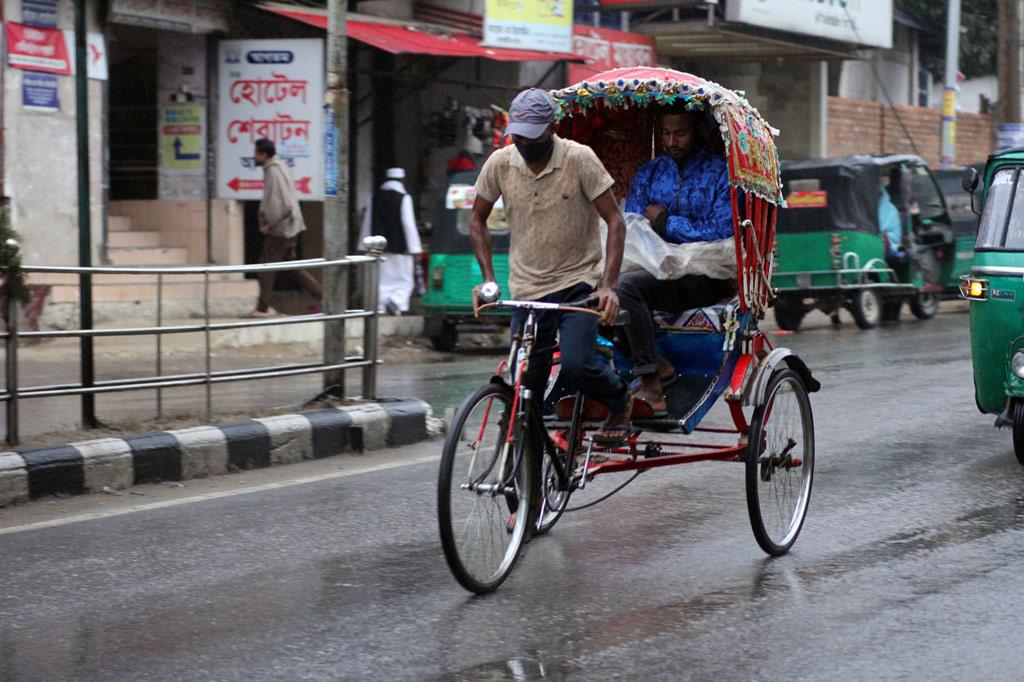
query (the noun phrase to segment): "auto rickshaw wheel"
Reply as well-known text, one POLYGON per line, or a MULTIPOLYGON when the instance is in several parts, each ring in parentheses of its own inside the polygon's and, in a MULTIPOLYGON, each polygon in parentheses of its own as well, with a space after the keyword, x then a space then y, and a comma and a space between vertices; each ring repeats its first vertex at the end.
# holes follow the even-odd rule
POLYGON ((861 329, 873 329, 879 324, 882 314, 882 307, 881 298, 876 290, 871 288, 865 288, 857 291, 852 295, 849 308, 856 324, 861 329))
POLYGON ((430 336, 431 343, 434 349, 440 352, 450 352, 454 350, 457 343, 458 335, 456 325, 449 321, 444 321, 441 326, 439 333, 430 336))
POLYGON ((781 330, 788 331, 797 331, 807 311, 801 300, 797 299, 781 298, 775 302, 774 310, 774 314, 777 325, 781 330))
POLYGON ((1024 402, 1019 399, 1014 399, 1012 406, 1013 434, 1013 440, 1015 455, 1019 463, 1024 467, 1024 402))
POLYGON ((939 299, 937 294, 920 292, 911 297, 910 302, 910 307, 911 311, 915 317, 921 320, 926 320, 931 319, 936 315, 939 305, 939 299))

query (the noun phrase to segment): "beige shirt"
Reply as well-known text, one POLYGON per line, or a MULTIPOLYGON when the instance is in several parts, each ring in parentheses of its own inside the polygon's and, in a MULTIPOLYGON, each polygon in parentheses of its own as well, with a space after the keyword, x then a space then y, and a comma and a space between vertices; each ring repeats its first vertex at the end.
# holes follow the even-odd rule
POLYGON ((293 237, 306 229, 291 175, 285 163, 277 156, 273 156, 264 165, 264 189, 259 211, 259 220, 261 228, 266 228, 268 235, 287 238, 293 237))
POLYGON ((476 182, 477 195, 493 203, 501 196, 510 230, 510 288, 513 299, 533 300, 583 282, 595 286, 600 281, 602 255, 598 213, 592 201, 613 186, 614 182, 594 152, 587 146, 555 136, 553 152, 547 167, 538 175, 533 174, 514 145, 497 151, 486 161, 476 182))

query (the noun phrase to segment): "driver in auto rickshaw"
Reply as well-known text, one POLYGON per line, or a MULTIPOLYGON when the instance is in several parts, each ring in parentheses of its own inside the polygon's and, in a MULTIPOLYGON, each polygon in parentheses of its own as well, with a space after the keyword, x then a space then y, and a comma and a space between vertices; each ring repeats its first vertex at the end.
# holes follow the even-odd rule
MULTIPOLYGON (((728 171, 722 140, 709 114, 702 109, 689 109, 682 105, 671 105, 659 112, 658 123, 664 153, 645 164, 633 175, 624 211, 646 215, 656 233, 666 242, 676 244, 730 239, 734 236, 728 171)), ((621 308, 629 312, 629 323, 625 328, 634 375, 639 379, 632 393, 635 416, 662 416, 668 412, 663 389, 677 378, 675 367, 656 352, 653 311, 677 312, 712 305, 735 294, 735 280, 714 279, 703 275, 688 275, 674 279, 661 279, 643 269, 621 274, 618 290, 621 308)))

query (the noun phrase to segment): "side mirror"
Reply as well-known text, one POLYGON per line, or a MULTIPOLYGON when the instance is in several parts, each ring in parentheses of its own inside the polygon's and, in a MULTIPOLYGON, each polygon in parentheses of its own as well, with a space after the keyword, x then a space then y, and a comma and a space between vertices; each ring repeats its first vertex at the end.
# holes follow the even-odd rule
POLYGON ((976 190, 980 181, 979 173, 972 167, 969 166, 964 169, 961 180, 962 188, 971 195, 971 211, 976 215, 981 215, 981 213, 975 206, 974 199, 976 190))
POLYGON ((980 180, 977 170, 972 167, 966 167, 963 172, 961 180, 962 189, 967 192, 972 193, 976 190, 980 180))

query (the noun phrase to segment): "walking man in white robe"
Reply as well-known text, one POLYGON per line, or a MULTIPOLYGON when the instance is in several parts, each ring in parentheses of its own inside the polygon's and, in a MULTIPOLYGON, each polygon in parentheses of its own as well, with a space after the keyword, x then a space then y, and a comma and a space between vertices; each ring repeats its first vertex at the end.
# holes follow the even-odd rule
POLYGON ((386 180, 374 194, 363 216, 359 240, 360 246, 367 235, 384 236, 387 240, 385 259, 380 268, 378 311, 393 315, 408 312, 411 293, 414 288, 414 258, 422 252, 421 242, 416 226, 412 197, 407 193, 401 181, 405 178, 404 168, 389 168, 386 173, 386 180))

